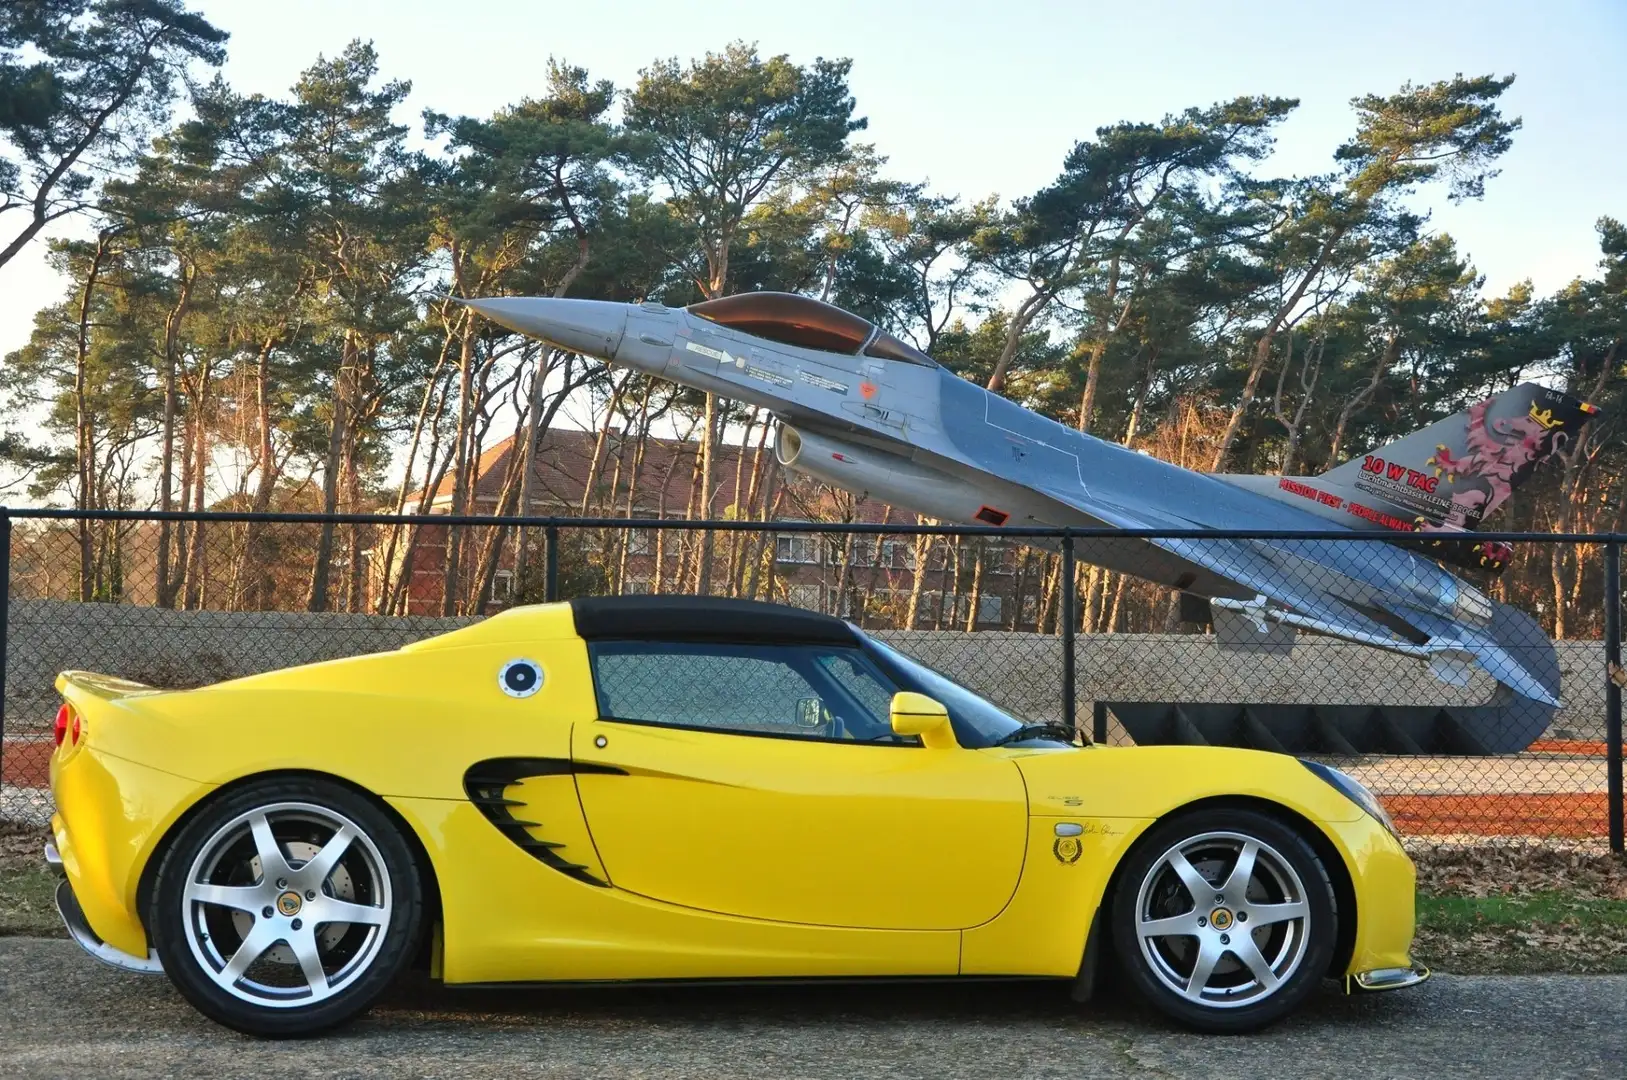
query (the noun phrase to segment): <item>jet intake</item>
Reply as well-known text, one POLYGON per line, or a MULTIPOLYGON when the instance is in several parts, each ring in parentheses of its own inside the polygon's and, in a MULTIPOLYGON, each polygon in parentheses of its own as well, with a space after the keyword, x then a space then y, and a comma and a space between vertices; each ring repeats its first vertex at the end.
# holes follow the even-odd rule
POLYGON ((889 505, 909 508, 923 516, 946 521, 974 521, 984 505, 972 486, 937 470, 924 467, 905 457, 796 427, 781 422, 776 441, 776 458, 784 467, 838 488, 861 493, 889 505))

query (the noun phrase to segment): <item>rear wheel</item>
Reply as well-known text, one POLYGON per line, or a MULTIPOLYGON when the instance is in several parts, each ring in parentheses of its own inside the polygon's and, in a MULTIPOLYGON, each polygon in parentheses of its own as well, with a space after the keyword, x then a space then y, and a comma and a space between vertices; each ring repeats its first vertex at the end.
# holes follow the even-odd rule
POLYGON ((1325 868, 1305 840, 1285 824, 1258 811, 1231 808, 1186 814, 1155 826, 1127 859, 1113 897, 1111 918, 1116 952, 1136 990, 1162 1011, 1195 1029, 1212 1032, 1244 1032, 1272 1023, 1300 1005, 1325 975, 1336 937, 1334 898, 1325 868))
POLYGON ((226 1026, 252 1034, 282 1036, 310 1034, 342 1023, 368 1007, 414 956, 422 921, 422 886, 407 843, 389 817, 370 800, 338 784, 318 779, 282 778, 249 784, 211 804, 187 823, 160 863, 148 922, 154 946, 175 986, 202 1012, 226 1026))

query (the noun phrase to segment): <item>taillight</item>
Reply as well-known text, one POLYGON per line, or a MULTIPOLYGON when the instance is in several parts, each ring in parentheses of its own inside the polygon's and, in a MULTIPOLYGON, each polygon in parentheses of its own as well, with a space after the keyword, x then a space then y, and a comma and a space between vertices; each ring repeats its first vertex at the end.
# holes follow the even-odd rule
POLYGON ((77 712, 73 712, 70 732, 71 736, 71 745, 77 746, 81 740, 82 730, 82 722, 81 718, 77 712))
POLYGON ((53 728, 54 741, 57 746, 61 746, 67 736, 71 719, 77 724, 77 718, 69 705, 64 703, 59 709, 56 715, 53 728))

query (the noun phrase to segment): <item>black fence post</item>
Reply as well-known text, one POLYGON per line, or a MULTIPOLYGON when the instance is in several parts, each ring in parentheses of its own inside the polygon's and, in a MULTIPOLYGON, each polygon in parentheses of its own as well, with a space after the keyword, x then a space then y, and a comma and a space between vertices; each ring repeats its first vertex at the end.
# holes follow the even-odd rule
POLYGON ((0 776, 3 776, 6 723, 6 672, 9 655, 9 595, 11 552, 11 520, 8 509, 0 505, 0 776))
POLYGON ((1108 711, 1106 702, 1096 701, 1093 705, 1093 742, 1099 745, 1105 745, 1107 741, 1108 726, 1107 721, 1108 711))
POLYGON ((1605 690, 1606 694, 1605 728, 1609 843, 1612 852, 1624 853, 1623 759, 1622 692, 1616 679, 1621 670, 1621 614, 1620 543, 1613 540, 1606 545, 1605 582, 1605 641, 1607 666, 1605 690))
POLYGON ((557 524, 550 522, 545 527, 545 542, 546 546, 545 565, 545 593, 544 598, 546 602, 556 602, 559 598, 559 529, 557 524))
POLYGON ((1061 622, 1062 665, 1063 724, 1070 729, 1076 727, 1075 676, 1075 635, 1076 631, 1075 562, 1074 539, 1071 532, 1065 532, 1062 541, 1061 594, 1060 616, 1061 622))

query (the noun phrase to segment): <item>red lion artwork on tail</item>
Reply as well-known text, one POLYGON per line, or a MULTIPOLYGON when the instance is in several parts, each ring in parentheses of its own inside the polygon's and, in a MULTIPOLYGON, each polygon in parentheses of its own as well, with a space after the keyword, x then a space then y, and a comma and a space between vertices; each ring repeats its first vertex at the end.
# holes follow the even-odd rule
POLYGON ((1448 519, 1438 526, 1427 526, 1422 531, 1449 531, 1470 528, 1497 510, 1511 496, 1514 486, 1525 473, 1565 445, 1569 438, 1550 410, 1539 411, 1535 400, 1526 414, 1513 418, 1499 418, 1487 424, 1487 411, 1496 399, 1490 399, 1469 408, 1465 454, 1457 455, 1446 444, 1437 445, 1435 454, 1427 462, 1438 478, 1444 473, 1448 482, 1454 486, 1448 519), (1471 486, 1457 487, 1464 480, 1481 481, 1471 486))

